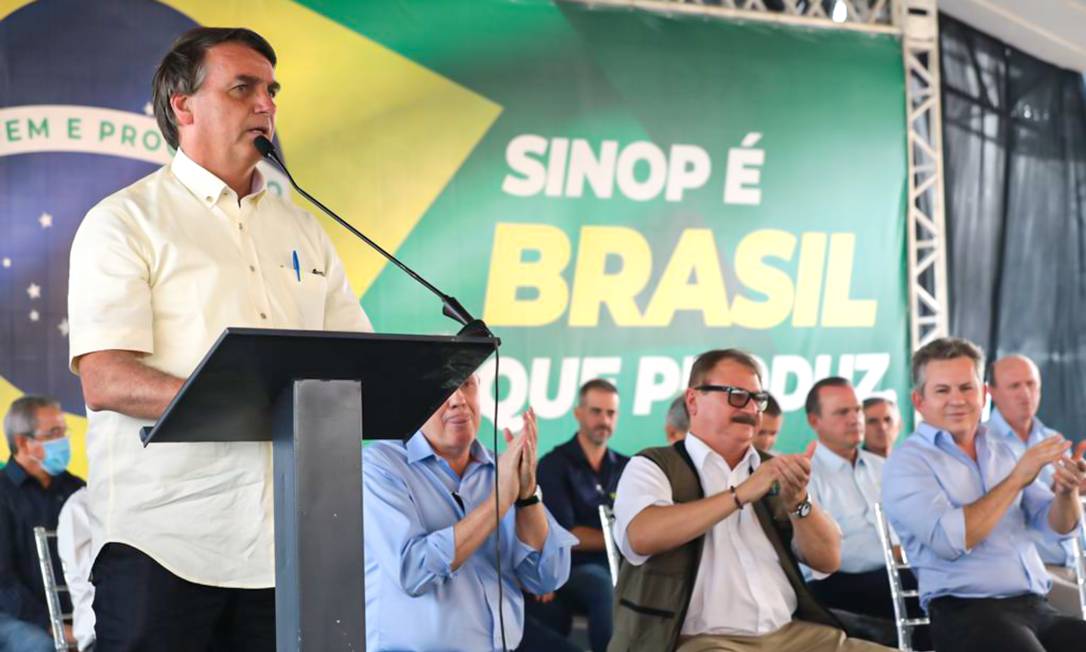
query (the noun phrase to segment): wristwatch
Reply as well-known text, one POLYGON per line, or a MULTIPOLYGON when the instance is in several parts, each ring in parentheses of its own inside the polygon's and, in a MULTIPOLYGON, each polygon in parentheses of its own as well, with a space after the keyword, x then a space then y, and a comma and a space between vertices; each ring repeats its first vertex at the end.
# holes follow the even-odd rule
POLYGON ((514 504, 516 509, 527 507, 539 503, 542 499, 542 492, 541 487, 537 484, 534 494, 526 498, 518 499, 514 504))
POLYGON ((796 507, 789 515, 799 519, 807 517, 812 512, 812 504, 808 494, 796 507))

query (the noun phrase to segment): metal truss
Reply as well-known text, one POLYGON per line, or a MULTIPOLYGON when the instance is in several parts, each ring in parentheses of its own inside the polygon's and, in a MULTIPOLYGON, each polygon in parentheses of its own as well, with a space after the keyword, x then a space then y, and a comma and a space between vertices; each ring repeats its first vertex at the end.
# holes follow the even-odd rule
POLYGON ((949 332, 942 146, 942 122, 938 35, 938 18, 936 0, 578 0, 584 4, 622 6, 661 12, 685 12, 747 20, 755 20, 809 26, 896 34, 901 36, 905 76, 908 173, 907 237, 908 247, 908 297, 910 308, 910 348, 914 350, 949 332))
POLYGON ((719 7, 725 9, 743 12, 760 12, 764 14, 776 14, 782 17, 795 17, 817 22, 828 21, 838 25, 847 24, 892 25, 891 0, 670 0, 679 3, 719 7))
POLYGON ((899 33, 900 29, 894 24, 892 7, 895 0, 566 0, 591 5, 622 6, 652 11, 672 13, 695 13, 701 15, 799 25, 809 27, 827 27, 889 33, 899 33))
POLYGON ((910 343, 913 351, 935 339, 949 334, 949 325, 942 135, 941 85, 938 40, 938 18, 936 0, 894 0, 894 21, 902 30, 905 73, 908 146, 908 261, 910 318, 910 343))

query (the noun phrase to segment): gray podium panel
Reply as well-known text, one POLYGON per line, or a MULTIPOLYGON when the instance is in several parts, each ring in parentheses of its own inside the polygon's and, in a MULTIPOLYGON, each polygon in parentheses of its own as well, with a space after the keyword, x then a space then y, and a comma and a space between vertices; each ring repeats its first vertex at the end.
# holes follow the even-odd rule
POLYGON ((278 651, 353 651, 365 649, 361 452, 362 439, 410 437, 457 387, 499 346, 498 338, 391 335, 229 328, 221 335, 153 428, 144 428, 140 436, 145 445, 162 442, 273 441, 276 581, 276 637, 278 651))
POLYGON ((359 381, 298 380, 283 393, 276 408, 273 430, 275 493, 276 632, 277 651, 312 650, 365 650, 361 457, 362 429, 362 389, 359 381))

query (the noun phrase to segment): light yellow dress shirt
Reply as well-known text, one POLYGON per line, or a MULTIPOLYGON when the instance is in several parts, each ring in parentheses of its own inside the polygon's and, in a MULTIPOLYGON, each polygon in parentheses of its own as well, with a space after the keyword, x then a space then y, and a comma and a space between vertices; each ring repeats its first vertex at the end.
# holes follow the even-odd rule
MULTIPOLYGON (((70 361, 77 374, 77 357, 91 352, 114 349, 144 352, 143 363, 169 374, 187 378, 227 326, 342 331, 372 331, 327 235, 311 215, 267 190, 263 176, 256 172, 251 193, 240 200, 224 182, 179 151, 169 165, 103 200, 87 213, 72 244, 69 289, 70 361), (297 278, 291 257, 297 251, 302 279, 297 278)), ((148 422, 112 411, 88 411, 89 505, 94 557, 106 542, 124 543, 142 551, 178 577, 204 585, 239 588, 274 587, 273 486, 270 442, 140 444, 138 433, 148 422)))

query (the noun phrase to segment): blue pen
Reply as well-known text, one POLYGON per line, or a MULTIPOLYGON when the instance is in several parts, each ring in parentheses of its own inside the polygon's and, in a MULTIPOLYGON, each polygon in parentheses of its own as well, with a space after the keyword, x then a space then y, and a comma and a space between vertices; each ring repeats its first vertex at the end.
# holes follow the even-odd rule
POLYGON ((292 260, 293 268, 295 272, 296 276, 298 282, 300 282, 300 267, 298 255, 296 250, 292 250, 292 260))

